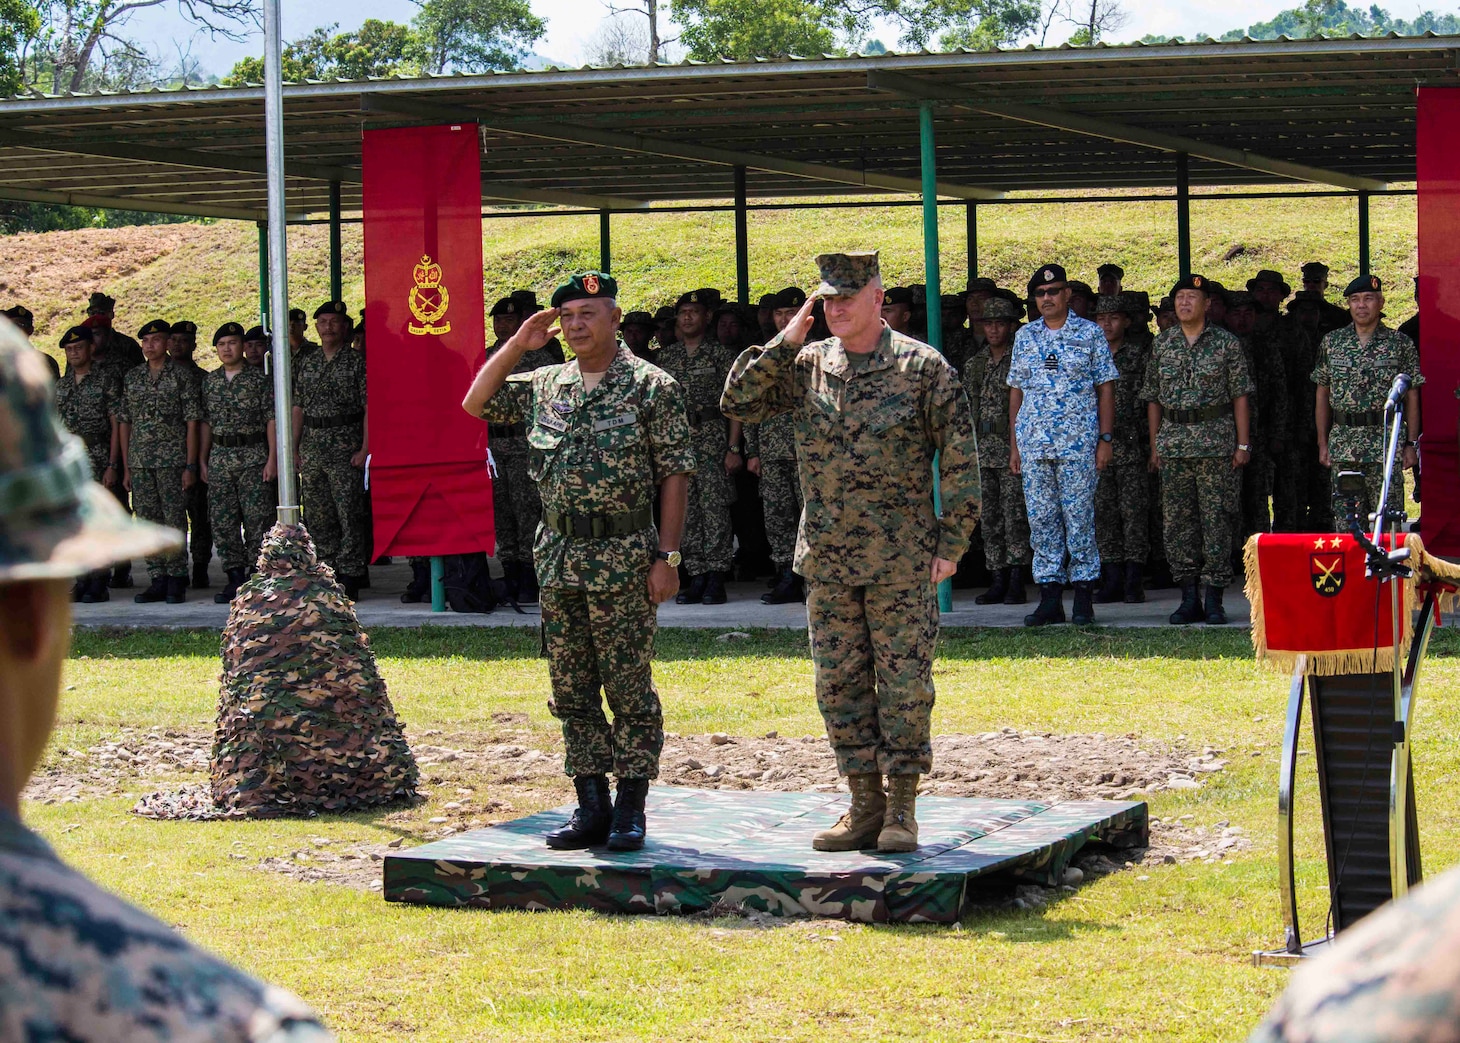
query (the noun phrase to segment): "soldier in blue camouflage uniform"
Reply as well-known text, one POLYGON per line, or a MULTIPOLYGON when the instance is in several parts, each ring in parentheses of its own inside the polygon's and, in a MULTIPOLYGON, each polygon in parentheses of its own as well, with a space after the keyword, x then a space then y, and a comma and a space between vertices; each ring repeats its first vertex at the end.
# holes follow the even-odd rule
POLYGON ((1239 471, 1251 459, 1248 400, 1253 388, 1241 342, 1230 332, 1205 322, 1209 283, 1200 275, 1186 275, 1171 291, 1179 322, 1156 337, 1139 397, 1146 401, 1151 444, 1150 469, 1160 471, 1167 557, 1183 593, 1182 603, 1169 619, 1172 625, 1227 622, 1222 596, 1233 575, 1234 517, 1238 509, 1239 471), (1204 605, 1198 595, 1198 580, 1207 584, 1204 605))
POLYGON ((331 1037, 299 999, 250 977, 190 945, 175 930, 101 889, 61 862, 49 845, 20 822, 20 793, 42 757, 54 724, 62 665, 69 647, 70 610, 66 591, 73 579, 133 555, 155 557, 181 550, 181 533, 130 519, 109 492, 93 482, 84 443, 64 430, 53 410, 49 369, 8 323, 0 329, 0 485, 12 493, 0 499, 0 749, 7 753, 0 779, 0 1040, 149 1043, 201 1039, 242 1043, 322 1043, 331 1037))
POLYGON ((271 483, 277 480, 273 384, 260 368, 247 365, 242 355, 244 331, 241 325, 230 321, 217 329, 213 341, 222 365, 205 376, 202 387, 203 418, 201 455, 204 473, 210 483, 211 528, 216 535, 218 550, 228 581, 214 598, 215 603, 229 604, 256 564, 265 534, 274 524, 277 500, 271 483))
POLYGON ((1110 465, 1100 474, 1095 493, 1095 529, 1104 582, 1095 596, 1096 603, 1144 603, 1142 571, 1149 552, 1148 523, 1149 474, 1142 436, 1147 426, 1146 405, 1138 396, 1146 362, 1145 345, 1129 335, 1136 306, 1131 294, 1118 293, 1099 296, 1094 318, 1102 330, 1119 376, 1115 386, 1112 455, 1110 465))
MULTIPOLYGON (((1369 513, 1375 511, 1382 491, 1387 430, 1384 424, 1384 405, 1397 374, 1408 373, 1412 382, 1406 397, 1404 444, 1400 467, 1413 470, 1417 462, 1415 434, 1421 430, 1419 387, 1423 382, 1416 345, 1407 337, 1384 324, 1382 280, 1366 273, 1349 283, 1345 292, 1353 322, 1324 336, 1311 378, 1317 388, 1315 404, 1319 460, 1333 475, 1333 511, 1336 531, 1346 531, 1346 505, 1338 490, 1338 475, 1345 470, 1362 472, 1367 490, 1358 512, 1366 530, 1369 513)), ((1386 507, 1396 511, 1404 509, 1404 473, 1396 466, 1386 507)))
POLYGON ((345 303, 334 301, 320 305, 314 314, 323 344, 314 348, 301 347, 293 363, 293 428, 296 435, 301 504, 307 526, 317 546, 319 557, 333 568, 347 596, 357 600, 366 576, 370 548, 366 546, 364 467, 369 451, 365 357, 348 346, 349 318, 345 303))
MULTIPOLYGON (((201 475, 187 492, 186 501, 189 529, 189 553, 192 563, 190 585, 195 589, 204 589, 210 586, 208 568, 213 552, 213 540, 208 501, 208 483, 201 475)), ((200 400, 206 371, 196 362, 197 332, 195 322, 184 320, 171 324, 168 345, 168 356, 194 383, 200 400)))
POLYGON ((580 806, 568 824, 547 837, 550 847, 572 849, 607 843, 612 850, 637 850, 646 838, 645 803, 650 780, 657 777, 663 740, 662 711, 651 673, 657 606, 676 593, 688 483, 696 459, 680 386, 663 371, 635 356, 618 341, 617 283, 605 273, 580 272, 553 293, 551 309, 534 314, 484 365, 464 400, 463 409, 492 423, 529 423, 529 476, 537 483, 544 508, 534 547, 552 692, 549 710, 562 722, 566 771, 573 779, 580 806), (556 319, 575 357, 571 362, 515 373, 520 357, 549 343, 556 319), (610 806, 608 772, 618 775, 618 799, 610 806), (651 511, 656 491, 661 511, 657 531, 651 511), (605 697, 615 717, 611 726, 602 711, 605 697))
MULTIPOLYGON (((67 369, 56 385, 57 410, 66 429, 81 439, 86 448, 93 480, 110 488, 118 482, 120 442, 116 416, 122 391, 120 382, 113 372, 95 366, 93 360, 94 345, 89 330, 74 325, 61 337, 60 346, 67 360, 67 369)), ((72 599, 87 603, 105 602, 110 599, 108 582, 111 570, 103 568, 78 580, 72 599)))
MULTIPOLYGON (((128 371, 118 412, 120 449, 124 464, 123 486, 131 492, 137 516, 182 531, 186 526, 186 492, 198 479, 199 424, 203 414, 197 383, 166 354, 170 328, 165 320, 153 320, 141 328, 140 335, 145 363, 128 371)), ((133 599, 138 603, 164 601, 174 605, 185 600, 188 574, 186 553, 148 558, 150 586, 133 599)))
POLYGON ((1011 471, 1022 475, 1032 540, 1034 578, 1042 593, 1039 607, 1024 619, 1026 627, 1065 622, 1062 593, 1067 577, 1076 588, 1071 620, 1080 626, 1094 622, 1093 589, 1100 576, 1100 559, 1095 537, 1094 498, 1099 473, 1108 467, 1113 457, 1114 384, 1120 378, 1100 326, 1073 313, 1071 286, 1061 265, 1047 263, 1033 274, 1027 288, 1041 315, 1016 335, 1007 383, 1012 388, 1010 408, 1015 426, 1010 451, 1011 471))
MULTIPOLYGON (((760 597, 764 604, 783 604, 805 600, 804 581, 792 568, 802 505, 797 471, 794 420, 789 412, 759 423, 745 425, 747 468, 759 477, 766 534, 777 575, 775 588, 760 597)), ((797 287, 787 287, 773 297, 773 322, 776 332, 782 331, 805 303, 807 295, 797 287)))
POLYGON ((938 629, 936 584, 952 575, 969 542, 979 511, 978 457, 970 410, 957 375, 938 350, 896 333, 879 317, 883 295, 876 252, 818 256, 830 339, 806 343, 814 322, 814 296, 767 346, 748 349, 735 361, 720 404, 726 415, 757 423, 788 412, 794 417, 803 513, 794 566, 808 582, 808 613, 817 699, 841 773, 848 776, 852 807, 834 827, 814 837, 817 850, 914 850, 919 842, 915 810, 918 781, 931 767, 932 660, 938 629), (933 511, 934 456, 941 485, 941 519, 933 511))
POLYGON ((743 466, 740 421, 726 419, 719 411, 719 399, 734 356, 706 329, 713 303, 718 303, 718 293, 696 290, 682 295, 675 304, 678 339, 660 351, 656 364, 678 382, 684 391, 696 455, 696 468, 689 487, 689 505, 684 534, 683 559, 689 582, 676 599, 679 604, 722 604, 727 600, 723 580, 733 563, 733 537, 730 508, 736 496, 731 476, 743 466))
POLYGON ((974 598, 977 604, 1023 604, 1027 599, 1023 571, 1030 561, 1030 533, 1022 481, 1009 470, 1009 389, 1007 377, 1012 356, 1011 347, 1023 309, 1007 296, 986 296, 978 303, 981 346, 966 360, 961 377, 970 402, 979 450, 981 501, 981 526, 986 566, 994 578, 989 589, 974 598))

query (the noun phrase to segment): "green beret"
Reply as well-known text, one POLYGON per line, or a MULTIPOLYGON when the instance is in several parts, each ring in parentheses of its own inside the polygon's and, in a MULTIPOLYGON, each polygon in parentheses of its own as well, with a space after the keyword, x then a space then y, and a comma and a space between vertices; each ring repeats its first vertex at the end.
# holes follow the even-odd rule
POLYGON ((1354 279, 1344 290, 1344 298, 1360 293, 1368 292, 1381 293, 1383 288, 1382 281, 1376 276, 1365 274, 1354 279))
POLYGON ((236 336, 242 338, 245 336, 245 332, 240 323, 234 322, 226 322, 215 331, 212 342, 215 347, 223 337, 236 336))
POLYGON ((1173 286, 1169 294, 1172 299, 1182 290, 1196 290, 1201 292, 1209 297, 1212 291, 1210 282, 1204 276, 1193 274, 1189 274, 1177 281, 1173 286))
POLYGON ((557 287, 550 300, 550 306, 555 309, 566 303, 577 300, 603 298, 612 299, 617 297, 618 289, 616 281, 608 274, 596 270, 574 274, 567 283, 557 287))
POLYGON ((164 320, 158 319, 147 322, 141 329, 138 334, 139 339, 144 338, 154 333, 170 334, 171 330, 170 324, 164 320))

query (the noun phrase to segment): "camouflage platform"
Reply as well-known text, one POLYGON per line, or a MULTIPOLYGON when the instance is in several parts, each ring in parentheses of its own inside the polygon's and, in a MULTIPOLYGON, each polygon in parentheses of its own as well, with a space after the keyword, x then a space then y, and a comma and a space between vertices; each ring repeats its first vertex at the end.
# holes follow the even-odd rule
POLYGON ((572 808, 562 808, 440 840, 384 859, 385 900, 429 905, 531 910, 587 909, 612 913, 690 914, 724 903, 782 915, 815 915, 871 922, 956 922, 963 913, 972 879, 1005 872, 1036 882, 1052 883, 1084 844, 1095 838, 1126 848, 1146 844, 1149 822, 1145 803, 1088 801, 1047 804, 1021 801, 924 797, 917 802, 922 846, 910 855, 880 855, 876 852, 818 853, 809 846, 814 833, 831 825, 847 807, 846 794, 759 792, 653 787, 648 802, 649 842, 641 852, 553 851, 544 844, 543 834, 565 820, 572 808))

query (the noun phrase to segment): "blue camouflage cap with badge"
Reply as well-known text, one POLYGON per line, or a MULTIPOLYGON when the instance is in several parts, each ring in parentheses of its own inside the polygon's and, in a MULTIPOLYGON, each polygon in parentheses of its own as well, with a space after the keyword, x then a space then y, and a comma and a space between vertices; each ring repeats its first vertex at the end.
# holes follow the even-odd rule
POLYGON ((73 578, 114 563, 181 547, 182 535, 177 531, 132 519, 107 489, 93 481, 85 445, 63 427, 55 410, 52 379, 41 355, 12 326, 0 324, 0 583, 73 578))
POLYGON ((618 287, 616 281, 608 274, 596 270, 574 274, 566 283, 556 288, 550 300, 550 306, 555 309, 568 302, 585 299, 617 299, 618 287))
POLYGON ((816 261, 822 281, 815 292, 818 297, 853 297, 873 281, 880 278, 879 251, 860 251, 840 253, 825 253, 817 256, 816 261))

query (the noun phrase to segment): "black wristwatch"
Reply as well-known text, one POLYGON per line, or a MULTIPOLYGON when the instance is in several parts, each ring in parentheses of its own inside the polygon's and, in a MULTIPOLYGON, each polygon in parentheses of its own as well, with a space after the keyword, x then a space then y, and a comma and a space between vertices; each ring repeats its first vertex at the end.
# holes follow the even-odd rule
POLYGON ((1107 443, 1113 443, 1113 433, 1109 432, 1102 432, 1099 436, 1099 441, 1107 443))

